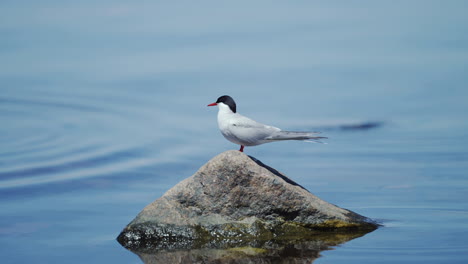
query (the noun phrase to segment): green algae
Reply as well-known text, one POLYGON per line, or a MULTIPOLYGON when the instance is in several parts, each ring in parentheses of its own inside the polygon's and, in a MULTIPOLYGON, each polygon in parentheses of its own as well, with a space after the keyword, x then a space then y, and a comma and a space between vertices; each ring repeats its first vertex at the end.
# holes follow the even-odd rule
POLYGON ((243 221, 221 224, 212 224, 189 226, 181 226, 170 224, 140 223, 126 228, 118 237, 118 241, 127 248, 140 250, 145 248, 149 250, 160 249, 182 249, 213 248, 232 249, 236 250, 247 249, 252 255, 254 251, 260 254, 262 252, 253 250, 250 248, 259 248, 268 241, 274 241, 274 243, 288 243, 292 241, 298 241, 319 240, 329 244, 333 244, 342 243, 349 240, 363 235, 376 229, 376 226, 370 224, 367 226, 361 224, 345 222, 340 220, 327 220, 314 225, 282 220, 272 221, 265 221, 258 219, 251 219, 248 221, 243 221))
POLYGON ((249 256, 253 256, 267 253, 268 251, 268 250, 263 248, 247 247, 234 247, 236 248, 231 248, 227 249, 228 251, 235 252, 239 252, 249 256))

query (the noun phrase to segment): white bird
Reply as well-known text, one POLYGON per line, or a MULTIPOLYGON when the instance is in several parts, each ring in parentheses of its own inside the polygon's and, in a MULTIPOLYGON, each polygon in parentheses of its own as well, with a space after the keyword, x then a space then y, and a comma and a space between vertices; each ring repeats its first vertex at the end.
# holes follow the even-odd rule
POLYGON ((255 121, 236 112, 236 102, 229 96, 225 95, 218 98, 216 102, 208 105, 209 106, 218 106, 219 109, 217 118, 220 131, 225 138, 230 141, 241 146, 239 151, 243 152, 245 146, 254 146, 277 141, 292 140, 311 141, 321 143, 319 139, 327 139, 327 137, 315 136, 321 132, 306 132, 284 131, 279 128, 263 124, 255 121))

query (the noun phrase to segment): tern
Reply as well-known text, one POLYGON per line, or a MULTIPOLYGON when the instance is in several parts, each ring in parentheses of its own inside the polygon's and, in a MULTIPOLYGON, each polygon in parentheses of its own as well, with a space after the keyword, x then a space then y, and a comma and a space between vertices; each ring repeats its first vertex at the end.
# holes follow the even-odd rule
POLYGON ((228 95, 225 95, 218 98, 216 102, 207 105, 210 106, 218 106, 219 110, 217 116, 218 126, 223 136, 228 140, 241 146, 239 151, 243 152, 245 146, 254 146, 266 143, 288 140, 297 140, 322 143, 320 139, 327 139, 327 137, 317 136, 320 132, 307 132, 285 131, 273 126, 266 125, 255 121, 238 113, 237 112, 235 101, 228 95))

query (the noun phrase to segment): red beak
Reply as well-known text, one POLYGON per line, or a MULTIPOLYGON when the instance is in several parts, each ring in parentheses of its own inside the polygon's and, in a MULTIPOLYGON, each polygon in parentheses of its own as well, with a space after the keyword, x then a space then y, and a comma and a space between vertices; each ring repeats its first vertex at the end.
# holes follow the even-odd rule
POLYGON ((212 103, 210 104, 206 105, 208 106, 216 106, 218 104, 216 103, 212 103))

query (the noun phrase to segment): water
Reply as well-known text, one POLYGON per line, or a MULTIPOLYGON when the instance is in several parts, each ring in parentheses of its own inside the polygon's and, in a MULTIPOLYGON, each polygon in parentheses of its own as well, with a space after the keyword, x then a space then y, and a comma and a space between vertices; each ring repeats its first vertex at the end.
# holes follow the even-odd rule
POLYGON ((468 97, 466 68, 468 63, 467 5, 466 1, 400 1, 389 3, 370 1, 356 3, 323 1, 273 2, 269 1, 224 3, 213 1, 167 3, 163 2, 85 1, 70 3, 59 1, 3 1, 0 5, 0 136, 0 251, 3 263, 141 263, 139 257, 121 247, 115 240, 122 228, 145 206, 181 180, 189 176, 214 155, 238 147, 224 140, 217 130, 215 109, 205 107, 220 95, 229 94, 237 100, 239 112, 260 121, 288 129, 321 129, 330 138, 328 146, 298 142, 278 143, 245 149, 247 153, 284 173, 324 200, 383 222, 384 227, 322 253, 315 263, 465 263, 468 259, 468 147, 466 114, 468 97), (369 129, 339 129, 343 125, 354 125, 374 121, 382 125, 369 129))

